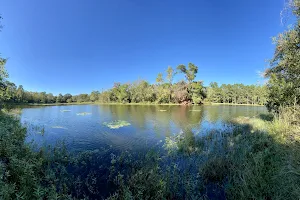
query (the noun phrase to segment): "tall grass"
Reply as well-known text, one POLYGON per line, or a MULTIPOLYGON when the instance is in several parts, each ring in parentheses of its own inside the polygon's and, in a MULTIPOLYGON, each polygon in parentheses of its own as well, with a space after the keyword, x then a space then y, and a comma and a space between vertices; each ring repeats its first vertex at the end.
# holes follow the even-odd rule
POLYGON ((229 163, 228 184, 225 188, 229 199, 300 199, 300 151, 299 124, 294 122, 299 121, 299 108, 282 108, 279 113, 275 115, 273 121, 268 121, 255 118, 242 123, 250 126, 250 131, 241 133, 234 137, 229 138, 234 141, 234 145, 229 149, 228 158, 229 163))
POLYGON ((42 199, 46 197, 51 199, 55 199, 58 197, 66 197, 66 183, 63 177, 65 176, 65 167, 69 160, 63 155, 64 151, 55 148, 48 152, 41 148, 39 151, 33 151, 29 145, 25 143, 26 129, 22 127, 19 120, 16 117, 2 113, 0 113, 0 195, 1 199, 42 199))

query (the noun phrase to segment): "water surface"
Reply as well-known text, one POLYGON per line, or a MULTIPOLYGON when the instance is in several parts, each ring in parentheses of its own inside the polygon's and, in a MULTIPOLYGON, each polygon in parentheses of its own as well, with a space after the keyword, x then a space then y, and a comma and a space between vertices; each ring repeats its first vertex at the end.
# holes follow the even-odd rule
POLYGON ((242 116, 251 117, 267 112, 266 107, 252 106, 232 106, 228 105, 196 106, 183 106, 137 105, 70 105, 66 106, 50 106, 25 108, 22 110, 21 121, 29 127, 29 134, 27 141, 34 140, 38 145, 54 144, 58 141, 64 140, 70 150, 92 150, 107 146, 120 150, 133 150, 146 149, 155 145, 163 144, 166 137, 188 131, 200 137, 206 134, 212 129, 219 129, 226 128, 227 122, 236 117, 242 116), (105 124, 118 120, 123 120, 130 123, 130 125, 114 129, 108 128, 105 124))

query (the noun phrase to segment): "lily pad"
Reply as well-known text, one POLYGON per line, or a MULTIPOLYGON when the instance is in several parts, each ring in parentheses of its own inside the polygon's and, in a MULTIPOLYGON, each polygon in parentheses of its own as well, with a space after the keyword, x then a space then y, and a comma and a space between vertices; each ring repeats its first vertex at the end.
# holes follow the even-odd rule
POLYGON ((59 129, 67 129, 65 127, 59 126, 53 126, 50 128, 59 129))
POLYGON ((75 114, 79 116, 91 115, 93 113, 86 112, 82 112, 80 113, 75 114))
POLYGON ((71 112, 71 110, 59 110, 62 112, 71 112))
POLYGON ((191 112, 200 112, 202 110, 188 110, 191 112))
POLYGON ((166 112, 168 110, 158 110, 161 112, 166 112))
POLYGON ((117 129, 125 126, 129 126, 132 125, 128 122, 124 120, 115 120, 117 121, 113 121, 108 123, 109 122, 104 122, 103 125, 104 125, 111 129, 117 129))

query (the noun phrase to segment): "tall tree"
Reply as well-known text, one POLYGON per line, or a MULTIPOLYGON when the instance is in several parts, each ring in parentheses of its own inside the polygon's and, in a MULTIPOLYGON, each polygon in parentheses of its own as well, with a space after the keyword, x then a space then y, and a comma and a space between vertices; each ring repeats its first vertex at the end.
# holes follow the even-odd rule
POLYGON ((87 94, 79 94, 77 97, 77 102, 81 103, 84 102, 89 102, 90 100, 89 95, 87 94))
POLYGON ((194 104, 201 104, 203 100, 206 96, 204 92, 204 90, 203 83, 200 81, 196 82, 196 81, 192 83, 191 91, 192 95, 192 100, 194 104))
POLYGON ((167 80, 170 85, 172 84, 174 76, 174 71, 172 67, 170 66, 168 67, 166 73, 167 71, 167 80))
POLYGON ((71 101, 69 99, 73 98, 72 97, 72 95, 68 93, 64 95, 63 94, 62 103, 67 103, 71 101), (68 102, 68 100, 69 100, 69 101, 68 102))
POLYGON ((57 96, 56 101, 56 103, 62 103, 63 99, 63 95, 61 93, 57 96))
POLYGON ((8 75, 5 69, 5 67, 6 59, 4 59, 0 57, 0 106, 4 103, 5 97, 6 86, 5 81, 7 77, 8 79, 8 75))
POLYGON ((39 99, 41 103, 47 103, 47 97, 46 92, 42 92, 40 93, 39 94, 39 99))
POLYGON ((161 73, 159 73, 156 79, 156 81, 158 84, 162 84, 164 82, 163 78, 163 74, 161 73))
POLYGON ((15 84, 11 82, 7 81, 5 83, 5 90, 4 97, 4 101, 14 102, 16 100, 15 96, 16 98, 16 92, 17 88, 15 84))
POLYGON ((24 99, 25 93, 24 89, 22 85, 19 85, 18 89, 17 90, 16 95, 18 102, 24 102, 24 99))
POLYGON ((292 28, 278 35, 274 40, 276 47, 273 59, 270 62, 270 68, 266 72, 266 77, 270 78, 267 86, 269 90, 269 99, 267 105, 268 109, 271 110, 278 111, 279 106, 289 106, 297 104, 300 104, 300 49, 300 0, 291 0, 290 3, 291 8, 296 18, 296 22, 292 28))
POLYGON ((190 83, 195 79, 196 75, 198 72, 198 67, 192 63, 189 63, 188 66, 188 70, 185 65, 182 64, 177 67, 177 71, 178 70, 185 75, 187 81, 190 83))
POLYGON ((51 93, 47 94, 46 95, 47 103, 55 103, 55 98, 53 94, 51 93))
POLYGON ((169 103, 171 102, 172 92, 172 86, 174 75, 174 71, 172 67, 170 65, 167 70, 167 80, 169 84, 169 103))
MULTIPOLYGON (((0 109, 4 101, 5 97, 5 92, 6 88, 5 83, 6 78, 8 78, 8 75, 5 69, 6 59, 2 58, 1 59, 1 54, 0 57, 0 109)), ((2 17, 0 14, 0 33, 2 29, 1 20, 2 22, 2 17)))
POLYGON ((99 100, 99 96, 100 92, 98 91, 93 91, 90 95, 90 99, 93 103, 94 102, 99 100))

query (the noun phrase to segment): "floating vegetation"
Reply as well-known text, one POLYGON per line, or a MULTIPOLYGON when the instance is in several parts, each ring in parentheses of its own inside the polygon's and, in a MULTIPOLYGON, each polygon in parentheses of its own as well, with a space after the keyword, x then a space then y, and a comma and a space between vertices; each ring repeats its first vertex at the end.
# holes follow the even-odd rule
POLYGON ((59 110, 62 112, 71 112, 71 110, 59 110))
POLYGON ((93 113, 86 112, 82 112, 80 113, 75 114, 79 116, 91 115, 93 113))
POLYGON ((168 110, 158 110, 161 112, 166 112, 168 110))
POLYGON ((67 128, 60 126, 53 126, 50 128, 59 129, 67 129, 67 128))
POLYGON ((188 110, 191 112, 200 112, 202 110, 188 110))
POLYGON ((40 127, 38 131, 38 128, 36 133, 41 135, 44 136, 45 132, 45 128, 43 126, 42 128, 40 127))
POLYGON ((105 122, 102 124, 110 128, 111 129, 117 129, 125 126, 129 126, 132 125, 128 122, 124 120, 118 120, 111 122, 107 123, 109 122, 105 122))

